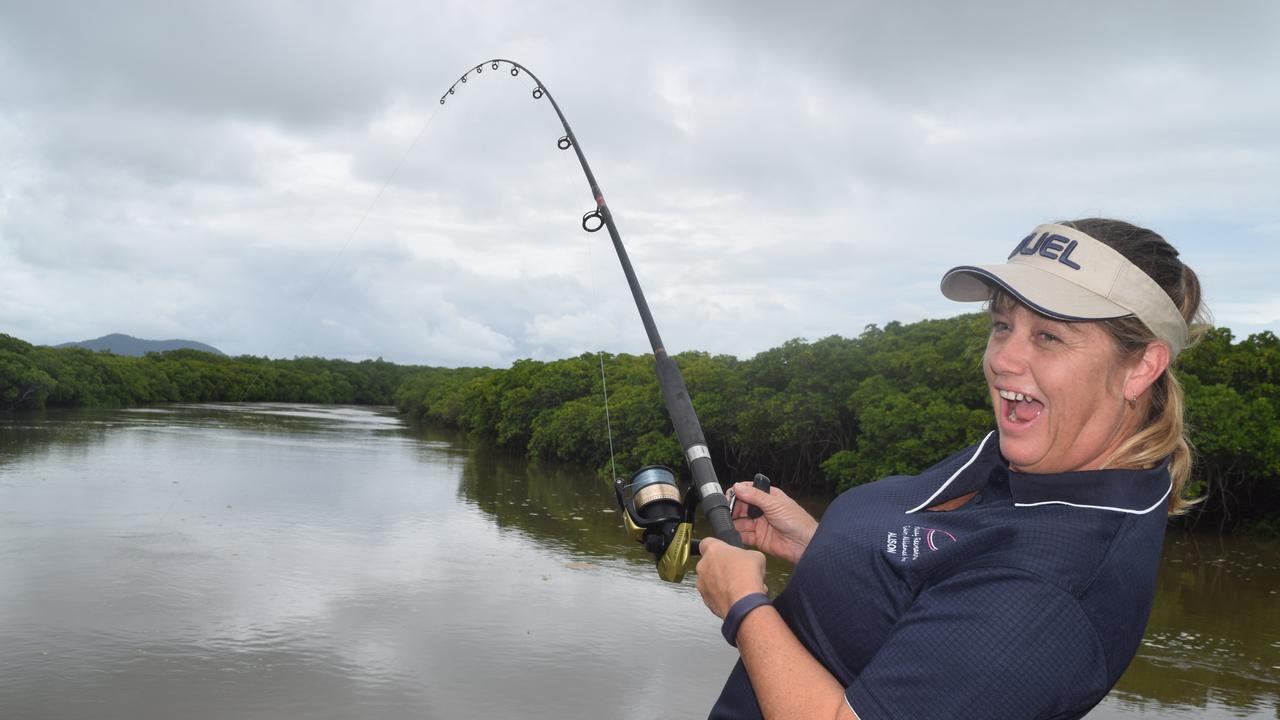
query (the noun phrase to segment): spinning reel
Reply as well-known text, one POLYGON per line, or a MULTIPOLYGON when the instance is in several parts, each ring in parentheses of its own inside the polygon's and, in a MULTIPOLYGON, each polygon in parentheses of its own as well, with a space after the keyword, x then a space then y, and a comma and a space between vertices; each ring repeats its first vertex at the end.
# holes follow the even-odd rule
MULTIPOLYGON (((614 487, 617 500, 623 512, 623 522, 630 536, 645 547, 646 551, 654 555, 659 576, 662 580, 675 583, 681 582, 687 570, 690 556, 699 554, 699 540, 693 537, 693 525, 699 502, 699 492, 693 487, 682 493, 673 471, 665 466, 651 465, 641 469, 632 475, 629 482, 617 479, 614 487)), ((752 482, 756 488, 768 493, 771 485, 769 478, 757 473, 752 482)), ((751 506, 748 511, 748 517, 757 518, 762 514, 758 507, 751 506)), ((730 512, 734 501, 731 489, 728 493, 730 512)))

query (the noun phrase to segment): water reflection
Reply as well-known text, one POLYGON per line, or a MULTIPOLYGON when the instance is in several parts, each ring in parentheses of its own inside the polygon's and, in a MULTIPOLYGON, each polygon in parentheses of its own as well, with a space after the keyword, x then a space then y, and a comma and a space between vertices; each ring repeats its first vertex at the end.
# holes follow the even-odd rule
MULTIPOLYGON (((490 514, 502 530, 519 532, 552 550, 582 555, 602 564, 626 562, 638 572, 656 573, 654 559, 625 534, 610 482, 588 471, 549 463, 533 463, 483 447, 474 447, 469 453, 459 488, 459 498, 490 514)), ((769 560, 766 579, 770 588, 780 592, 790 575, 790 566, 784 562, 769 560)), ((800 497, 802 504, 819 516, 825 503, 814 498, 800 497)), ((695 528, 700 535, 705 529, 700 513, 695 528)))
POLYGON ((550 464, 533 464, 480 446, 469 452, 458 488, 459 499, 489 514, 502 532, 519 532, 550 550, 583 557, 604 564, 626 561, 652 564, 652 558, 621 532, 621 522, 608 483, 587 471, 550 464))
MULTIPOLYGON (((606 483, 588 472, 534 465, 467 445, 461 438, 405 427, 386 410, 278 405, 210 405, 122 411, 83 411, 0 417, 0 709, 4 718, 382 718, 527 717, 703 718, 735 657, 688 580, 676 587, 657 581, 651 558, 624 535, 606 483), (655 697, 674 699, 655 710, 655 697)), ((1118 689, 1090 717, 1096 720, 1156 717, 1273 718, 1280 693, 1279 549, 1256 541, 1203 540, 1171 536, 1147 640, 1118 689)), ((781 587, 785 570, 771 567, 770 585, 781 587)))
POLYGON ((1165 558, 1159 577, 1157 598, 1139 654, 1111 696, 1113 703, 1140 711, 1175 711, 1220 710, 1223 717, 1272 718, 1280 701, 1280 544, 1254 538, 1216 537, 1172 534, 1166 539, 1165 558))
POLYGON ((5 718, 453 717, 649 717, 653 690, 673 691, 687 703, 670 717, 700 717, 718 689, 685 669, 689 658, 712 658, 717 676, 733 661, 691 588, 663 586, 586 541, 552 542, 511 524, 496 532, 494 515, 458 498, 469 454, 440 439, 408 430, 386 412, 218 406, 175 408, 161 412, 125 412, 0 419, 5 461, 0 467, 0 707, 5 718), (662 618, 660 632, 644 625, 647 618, 662 618))

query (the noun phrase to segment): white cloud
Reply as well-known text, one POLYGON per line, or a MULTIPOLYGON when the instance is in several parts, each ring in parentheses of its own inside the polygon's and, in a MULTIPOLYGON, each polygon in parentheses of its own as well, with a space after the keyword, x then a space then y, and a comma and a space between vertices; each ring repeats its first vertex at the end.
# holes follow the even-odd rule
POLYGON ((504 365, 522 356, 559 357, 594 348, 641 353, 648 347, 605 233, 585 237, 577 219, 594 205, 572 154, 554 148, 562 131, 548 103, 531 99, 532 79, 486 68, 441 106, 436 99, 464 71, 490 56, 518 58, 546 81, 573 125, 613 210, 668 347, 749 355, 795 336, 856 335, 864 325, 966 311, 936 295, 936 278, 954 263, 997 260, 1027 229, 1044 220, 1089 215, 1125 217, 1165 233, 1200 273, 1218 323, 1252 329, 1280 328, 1270 302, 1280 179, 1279 96, 1258 90, 1275 85, 1280 53, 1269 32, 1280 12, 1272 3, 1242 3, 1226 14, 1194 3, 1037 5, 925 3, 659 3, 632 5, 413 3, 386 1, 351 9, 306 3, 116 4, 109 11, 48 2, 0 9, 0 304, 0 332, 50 344, 115 332, 203 340, 232 353, 382 357, 401 362, 504 365))

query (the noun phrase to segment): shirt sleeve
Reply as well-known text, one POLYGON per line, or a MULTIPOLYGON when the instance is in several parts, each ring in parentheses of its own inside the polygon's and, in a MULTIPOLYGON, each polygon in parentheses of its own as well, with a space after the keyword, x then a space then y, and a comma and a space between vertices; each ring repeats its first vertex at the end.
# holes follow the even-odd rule
POLYGON ((979 718, 990 720, 1029 720, 1035 718, 1071 718, 1083 716, 1109 689, 1105 658, 1093 627, 1073 596, 1035 576, 1014 569, 988 568, 962 573, 923 590, 894 628, 888 639, 846 691, 846 700, 861 720, 979 718))

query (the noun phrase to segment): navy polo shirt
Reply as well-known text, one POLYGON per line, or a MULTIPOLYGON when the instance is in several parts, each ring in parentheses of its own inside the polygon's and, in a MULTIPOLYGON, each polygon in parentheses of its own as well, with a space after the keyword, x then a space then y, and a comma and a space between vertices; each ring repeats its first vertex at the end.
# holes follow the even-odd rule
MULTIPOLYGON (((846 687, 846 701, 862 720, 941 718, 1079 718, 1106 696, 1136 652, 1152 605, 1171 488, 1167 464, 1148 470, 1101 470, 1039 475, 1011 472, 1000 451, 996 432, 913 478, 898 475, 849 490, 831 504, 775 607, 801 642, 846 687), (926 509, 974 491, 979 494, 958 509, 939 513, 926 509)), ((737 662, 710 718, 758 718, 762 715, 742 661, 737 662)))

